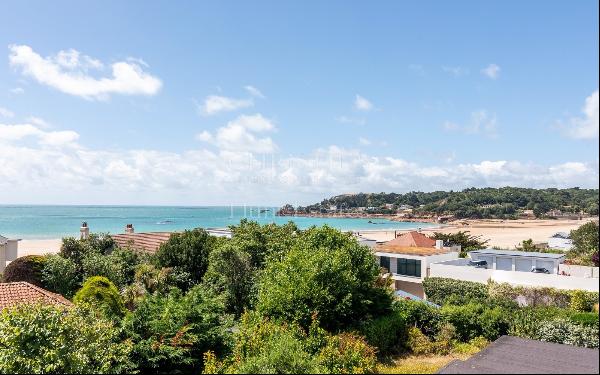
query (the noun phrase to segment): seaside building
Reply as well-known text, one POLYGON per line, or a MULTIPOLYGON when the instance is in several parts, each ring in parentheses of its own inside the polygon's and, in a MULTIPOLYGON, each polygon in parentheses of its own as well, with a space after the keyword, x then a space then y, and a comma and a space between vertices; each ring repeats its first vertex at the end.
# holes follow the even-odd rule
POLYGON ((38 303, 47 304, 65 307, 69 307, 73 305, 69 300, 58 294, 50 292, 44 289, 27 282, 19 281, 21 282, 0 283, 0 311, 5 308, 15 306, 21 304, 34 304, 38 303))
POLYGON ((490 280, 501 283, 507 283, 514 285, 532 287, 550 287, 558 289, 573 290, 577 289, 598 292, 599 288, 598 277, 598 267, 589 267, 568 265, 564 264, 565 254, 557 254, 486 249, 469 252, 469 258, 441 261, 430 265, 430 277, 440 277, 475 282, 486 283, 490 280))
POLYGON ((443 241, 436 241, 416 231, 412 231, 401 235, 390 241, 374 246, 374 252, 378 259, 380 266, 387 270, 394 281, 394 289, 403 291, 421 298, 425 297, 422 285, 422 280, 429 275, 429 268, 431 264, 448 260, 457 259, 460 251, 460 246, 449 247, 444 245, 443 241))
POLYGON ((2 274, 8 262, 15 260, 18 256, 18 246, 20 239, 10 239, 1 235, 0 236, 0 274, 2 274))

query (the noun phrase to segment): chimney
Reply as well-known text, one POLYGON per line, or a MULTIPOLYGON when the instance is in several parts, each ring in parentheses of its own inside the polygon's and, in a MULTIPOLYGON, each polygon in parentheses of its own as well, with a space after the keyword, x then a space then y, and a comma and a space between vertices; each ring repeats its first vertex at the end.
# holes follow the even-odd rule
POLYGON ((87 222, 82 222, 80 229, 80 238, 81 240, 85 240, 89 238, 89 228, 87 222))
POLYGON ((435 248, 438 249, 443 249, 444 247, 444 241, 442 240, 436 240, 435 248))
POLYGON ((134 233, 134 229, 133 224, 126 224, 125 231, 125 233, 130 234, 134 233))

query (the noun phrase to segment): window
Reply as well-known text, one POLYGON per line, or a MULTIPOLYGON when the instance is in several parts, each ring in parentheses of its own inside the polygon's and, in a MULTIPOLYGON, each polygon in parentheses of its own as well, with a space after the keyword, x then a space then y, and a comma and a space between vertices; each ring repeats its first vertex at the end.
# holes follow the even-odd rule
POLYGON ((419 260, 411 259, 397 258, 397 274, 407 276, 421 277, 421 261, 419 260))
POLYGON ((389 257, 381 256, 380 259, 380 266, 386 269, 386 270, 390 271, 390 259, 389 257))

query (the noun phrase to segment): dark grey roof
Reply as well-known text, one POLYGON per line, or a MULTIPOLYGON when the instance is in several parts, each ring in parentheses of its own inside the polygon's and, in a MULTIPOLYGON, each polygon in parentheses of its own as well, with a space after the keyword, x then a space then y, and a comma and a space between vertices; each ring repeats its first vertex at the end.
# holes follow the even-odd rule
POLYGON ((559 374, 599 374, 599 350, 525 339, 509 336, 503 336, 483 350, 465 361, 455 360, 440 370, 439 374, 559 374))
POLYGON ((501 255, 521 257, 527 257, 544 258, 557 259, 564 258, 566 254, 543 253, 539 252, 535 252, 513 251, 507 250, 485 249, 477 250, 469 252, 471 253, 480 254, 501 255))

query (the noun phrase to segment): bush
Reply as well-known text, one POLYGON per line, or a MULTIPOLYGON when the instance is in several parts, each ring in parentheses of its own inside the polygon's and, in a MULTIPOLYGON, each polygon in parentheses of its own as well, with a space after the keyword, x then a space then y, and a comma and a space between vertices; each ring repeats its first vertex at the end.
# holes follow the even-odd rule
POLYGON ((583 326, 570 322, 564 319, 555 319, 555 320, 539 322, 538 326, 533 335, 529 338, 537 340, 572 345, 593 348, 599 348, 599 333, 598 326, 595 327, 583 326))
POLYGON ((78 267, 78 269, 81 269, 83 258, 90 253, 98 253, 103 255, 108 253, 114 249, 115 243, 113 239, 106 233, 102 233, 98 234, 90 234, 88 239, 81 240, 70 237, 63 238, 61 249, 59 254, 64 257, 73 260, 78 267))
POLYGON ((134 364, 130 362, 128 355, 131 349, 131 344, 120 340, 118 331, 111 322, 104 319, 100 316, 94 315, 91 311, 77 308, 69 310, 53 306, 43 305, 21 305, 13 308, 5 309, 0 315, 0 373, 63 373, 67 374, 86 373, 127 373, 135 370, 134 364))
POLYGON ((579 313, 576 313, 570 316, 570 318, 571 322, 584 326, 592 326, 590 327, 596 326, 596 328, 599 324, 599 316, 597 313, 591 312, 583 312, 579 313))
POLYGON ((591 297, 589 294, 584 291, 580 290, 574 290, 571 295, 570 307, 574 310, 580 312, 587 312, 592 311, 593 305, 595 301, 591 297))
POLYGON ((42 280, 45 287, 47 289, 60 294, 68 298, 71 298, 80 286, 81 282, 80 276, 77 269, 77 266, 71 259, 65 258, 59 255, 48 255, 42 271, 42 280))
POLYGON ((432 354, 434 350, 433 342, 416 327, 411 327, 408 331, 407 348, 413 353, 417 355, 423 355, 432 354))
POLYGON ((173 268, 175 272, 185 276, 179 280, 182 282, 178 286, 184 290, 188 289, 194 285, 200 283, 207 269, 209 260, 209 255, 220 239, 211 235, 203 229, 195 229, 193 230, 187 230, 181 233, 173 233, 167 242, 161 244, 155 256, 156 261, 159 268, 173 268))
POLYGON ((480 336, 492 341, 505 334, 509 331, 509 318, 503 310, 497 307, 493 308, 489 308, 482 304, 470 303, 471 304, 460 306, 454 306, 448 305, 443 307, 440 311, 443 321, 451 324, 457 329, 457 337, 460 341, 465 342, 480 336))
POLYGON ((94 276, 87 279, 80 290, 76 294, 73 301, 77 304, 87 304, 98 307, 110 317, 119 317, 123 316, 126 310, 118 290, 112 282, 106 278, 101 276, 94 276))
POLYGON ((224 304, 222 298, 216 296, 210 291, 199 285, 194 287, 184 294, 179 290, 174 288, 167 294, 158 294, 148 295, 142 299, 135 310, 127 315, 123 320, 123 328, 125 333, 134 343, 132 357, 142 373, 155 373, 168 370, 174 373, 198 373, 202 368, 202 354, 211 350, 222 356, 229 348, 231 321, 224 313, 224 304))
POLYGON ((364 339, 351 333, 343 333, 329 337, 325 346, 318 354, 318 362, 328 373, 335 374, 366 374, 375 373, 377 361, 375 349, 368 345, 364 339))
POLYGON ((138 254, 129 249, 116 249, 109 254, 105 255, 98 252, 90 252, 84 255, 82 259, 83 279, 93 276, 103 276, 107 278, 118 287, 122 288, 132 283, 134 278, 135 267, 139 264, 140 258, 138 254))
POLYGON ((360 332, 365 338, 369 345, 376 347, 380 356, 386 356, 396 352, 405 345, 407 332, 407 327, 405 318, 401 313, 394 311, 391 314, 375 318, 362 325, 360 332))
POLYGON ((429 337, 434 337, 439 330, 440 323, 441 319, 439 309, 422 301, 404 300, 396 300, 393 305, 393 310, 403 316, 407 326, 413 326, 418 328, 429 337))
POLYGON ((324 226, 319 228, 312 228, 302 233, 297 242, 282 260, 271 260, 260 276, 258 300, 256 308, 261 314, 297 323, 306 328, 310 325, 314 312, 318 315, 323 328, 334 331, 358 325, 362 321, 389 313, 391 306, 391 291, 379 280, 379 268, 369 247, 359 245, 352 235, 324 226))
POLYGON ((6 266, 3 276, 3 282, 13 282, 24 281, 43 288, 44 284, 42 278, 42 271, 43 271, 46 259, 44 256, 36 255, 29 255, 15 259, 6 266))
POLYGON ((465 304, 470 302, 485 301, 488 297, 487 285, 474 282, 464 281, 446 278, 428 277, 423 280, 423 287, 428 300, 436 304, 443 305, 450 296, 454 304, 465 304))

